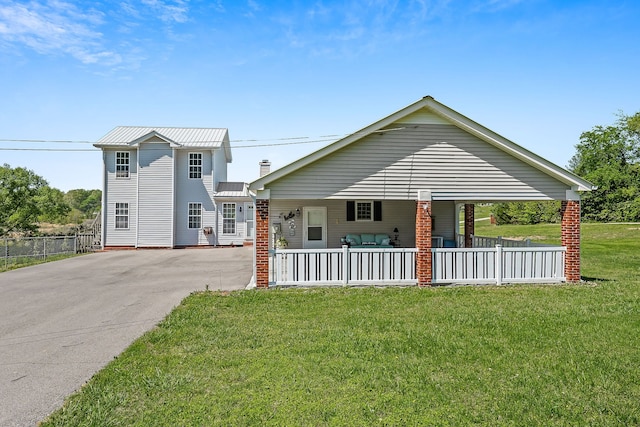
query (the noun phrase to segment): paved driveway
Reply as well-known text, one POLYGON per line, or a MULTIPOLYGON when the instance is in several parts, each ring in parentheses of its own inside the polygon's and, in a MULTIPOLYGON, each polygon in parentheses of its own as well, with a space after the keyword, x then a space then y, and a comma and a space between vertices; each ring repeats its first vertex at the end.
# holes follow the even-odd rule
POLYGON ((32 426, 62 405, 65 398, 80 387, 95 373, 121 352, 135 339, 154 326, 185 297, 195 290, 228 290, 243 289, 250 280, 252 272, 252 249, 248 247, 170 250, 113 251, 93 254, 12 271, 0 273, 0 426, 32 426))

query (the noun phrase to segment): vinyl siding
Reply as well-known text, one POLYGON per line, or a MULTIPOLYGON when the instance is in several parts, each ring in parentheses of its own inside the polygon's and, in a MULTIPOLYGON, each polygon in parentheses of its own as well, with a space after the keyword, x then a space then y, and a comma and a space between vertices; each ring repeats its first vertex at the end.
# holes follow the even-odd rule
POLYGON ((175 228, 176 232, 175 245, 180 246, 211 245, 217 244, 215 232, 210 235, 204 235, 203 227, 216 227, 215 220, 216 211, 213 199, 213 190, 212 158, 210 150, 189 149, 189 150, 176 150, 176 160, 175 177, 176 185, 175 228), (188 204, 195 202, 202 203, 202 227, 198 229, 188 229, 188 204), (202 153, 202 179, 189 179, 189 153, 197 153, 202 153))
POLYGON ((104 237, 103 246, 136 246, 137 204, 136 195, 137 183, 137 154, 136 150, 105 150, 103 153, 105 168, 105 187, 104 191, 106 215, 105 214, 104 237), (116 151, 128 151, 130 155, 130 174, 129 178, 116 178, 115 169, 115 163, 116 151), (115 203, 129 203, 129 229, 115 229, 115 203))
POLYGON ((462 200, 475 201, 564 199, 568 187, 544 173, 453 125, 441 124, 418 124, 394 123, 388 127, 391 131, 374 133, 297 171, 269 184, 272 199, 348 199, 417 200, 417 190, 431 189, 434 200, 462 200))
POLYGON ((246 198, 216 198, 217 212, 217 240, 219 245, 242 245, 246 238, 246 233, 245 210, 246 206, 245 203, 253 201, 248 197, 246 198), (223 234, 223 203, 236 203, 236 232, 232 234, 223 234), (242 212, 240 212, 240 207, 242 207, 242 212))
POLYGON ((165 143, 145 143, 140 145, 139 153, 138 200, 139 215, 138 224, 138 247, 172 247, 174 243, 173 238, 174 234, 173 219, 173 194, 174 190, 173 177, 173 150, 165 143))
MULTIPOLYGON (((364 233, 387 234, 394 239, 394 227, 399 229, 399 242, 402 247, 415 247, 415 231, 416 201, 382 201, 382 221, 361 222, 351 221, 346 221, 346 200, 275 200, 271 199, 270 204, 270 230, 274 223, 280 223, 283 231, 283 235, 289 243, 289 249, 302 248, 303 226, 302 217, 296 217, 292 219, 295 225, 295 235, 290 235, 289 220, 285 221, 280 217, 298 208, 302 211, 304 207, 312 207, 323 206, 327 208, 327 247, 336 248, 341 246, 340 239, 350 233, 360 234, 364 233)), ((449 239, 453 239, 455 231, 455 207, 454 202, 434 202, 432 215, 436 218, 436 228, 432 234, 449 239)), ((273 246, 274 241, 271 235, 269 243, 273 246)))

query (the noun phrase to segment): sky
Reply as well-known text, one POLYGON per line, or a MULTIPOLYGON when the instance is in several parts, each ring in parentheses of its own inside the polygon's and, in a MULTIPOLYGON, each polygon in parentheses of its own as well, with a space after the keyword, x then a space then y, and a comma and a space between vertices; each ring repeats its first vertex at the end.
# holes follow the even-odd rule
POLYGON ((428 95, 495 132, 562 167, 567 167, 582 132, 613 124, 620 115, 640 112, 640 2, 633 0, 462 0, 226 1, 222 0, 0 1, 0 164, 29 168, 60 190, 102 188, 102 162, 100 152, 91 145, 116 126, 228 127, 234 161, 228 165, 228 180, 250 182, 258 178, 260 160, 268 158, 276 169, 395 112, 428 95))

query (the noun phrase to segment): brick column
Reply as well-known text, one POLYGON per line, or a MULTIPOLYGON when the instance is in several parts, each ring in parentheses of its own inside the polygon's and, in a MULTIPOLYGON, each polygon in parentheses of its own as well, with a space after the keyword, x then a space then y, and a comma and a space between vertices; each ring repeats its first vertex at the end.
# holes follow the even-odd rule
POLYGON ((473 241, 472 237, 475 232, 475 204, 465 204, 464 211, 464 228, 465 244, 465 248, 471 248, 473 245, 473 241))
POLYGON ((255 283, 257 288, 268 288, 269 280, 269 245, 270 241, 269 224, 269 199, 256 199, 255 214, 256 221, 255 228, 256 237, 255 252, 255 283))
POLYGON ((418 201, 416 207, 416 246, 418 250, 416 261, 416 277, 419 286, 431 286, 432 278, 432 255, 431 251, 432 245, 431 199, 431 194, 427 191, 419 191, 418 201))
POLYGON ((562 246, 566 246, 565 269, 565 277, 568 282, 579 282, 581 278, 580 269, 580 201, 579 200, 570 200, 562 201, 561 210, 562 219, 561 226, 561 238, 562 246))

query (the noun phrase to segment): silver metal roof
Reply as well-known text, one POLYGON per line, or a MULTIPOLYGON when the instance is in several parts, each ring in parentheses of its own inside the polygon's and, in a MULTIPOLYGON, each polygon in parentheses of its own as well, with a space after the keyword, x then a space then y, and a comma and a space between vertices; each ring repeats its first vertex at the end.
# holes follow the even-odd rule
POLYGON ((150 127, 128 126, 118 126, 103 137, 95 144, 96 147, 111 146, 126 146, 136 142, 143 142, 146 136, 158 136, 178 145, 191 148, 191 147, 214 148, 222 146, 226 139, 228 143, 228 130, 225 128, 190 128, 168 127, 150 127))
POLYGON ((248 190, 248 184, 243 182, 221 182, 217 185, 215 197, 217 198, 234 197, 250 197, 250 194, 248 190))

